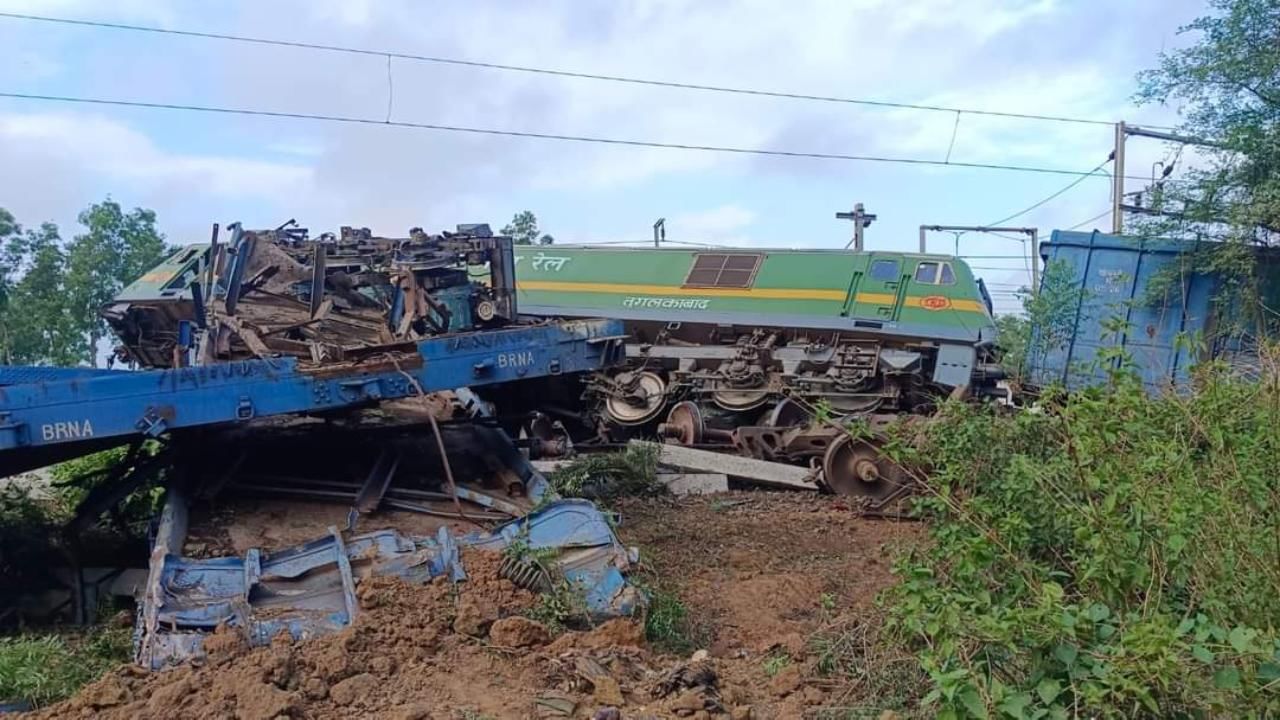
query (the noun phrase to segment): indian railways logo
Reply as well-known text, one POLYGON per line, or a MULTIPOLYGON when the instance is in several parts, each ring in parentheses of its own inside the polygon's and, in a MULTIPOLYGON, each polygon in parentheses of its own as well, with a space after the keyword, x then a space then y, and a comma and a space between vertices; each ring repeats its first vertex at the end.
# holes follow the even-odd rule
POLYGON ((949 298, 942 296, 934 295, 921 298, 920 303, 921 307, 928 310, 935 311, 947 309, 951 307, 952 304, 949 298))

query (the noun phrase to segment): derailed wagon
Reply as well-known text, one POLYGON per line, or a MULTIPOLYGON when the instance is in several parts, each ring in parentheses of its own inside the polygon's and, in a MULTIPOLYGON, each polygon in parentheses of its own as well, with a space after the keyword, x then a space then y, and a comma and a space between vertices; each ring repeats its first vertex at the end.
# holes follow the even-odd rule
MULTIPOLYGON (((69 528, 73 535, 148 482, 166 488, 166 501, 155 532, 148 577, 139 592, 139 660, 152 668, 200 655, 208 634, 228 625, 258 645, 285 631, 297 640, 350 625, 355 616, 354 587, 364 577, 389 574, 412 580, 466 575, 460 548, 504 553, 503 574, 518 585, 542 590, 552 574, 573 585, 595 617, 626 615, 644 604, 624 577, 636 554, 620 545, 609 518, 589 502, 560 499, 469 388, 598 370, 619 360, 620 322, 605 320, 518 324, 511 274, 511 242, 476 226, 434 236, 415 230, 407 238, 383 239, 358 230, 312 243, 292 230, 249 232, 234 225, 231 244, 182 251, 104 311, 124 343, 123 355, 147 371, 0 367, 0 476, 115 447, 128 447, 123 460, 86 496, 69 528), (205 544, 188 542, 193 513, 247 498, 252 505, 270 498, 337 507, 342 519, 312 528, 302 545, 210 554, 205 544), (378 513, 395 510, 431 520, 430 533, 386 531, 378 513), (473 282, 466 266, 484 265, 487 282, 473 282)), ((85 617, 84 594, 72 600, 85 617)))

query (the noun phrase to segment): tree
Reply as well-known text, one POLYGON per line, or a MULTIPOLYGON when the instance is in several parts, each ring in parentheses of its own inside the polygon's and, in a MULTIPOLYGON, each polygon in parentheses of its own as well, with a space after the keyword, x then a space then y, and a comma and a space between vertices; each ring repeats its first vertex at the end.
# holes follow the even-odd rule
POLYGON ((1191 222, 1226 226, 1234 238, 1280 242, 1280 4, 1273 0, 1209 0, 1215 14, 1199 18, 1180 31, 1201 33, 1196 44, 1161 55, 1160 67, 1141 74, 1139 100, 1150 102, 1180 101, 1185 121, 1181 129, 1187 134, 1214 141, 1220 145, 1210 150, 1212 166, 1188 171, 1186 181, 1172 185, 1169 199, 1191 222))
POLYGON ((100 316, 101 307, 112 300, 121 289, 141 276, 163 259, 165 251, 164 237, 155 228, 155 212, 138 207, 126 214, 119 204, 109 199, 93 205, 80 213, 78 220, 88 230, 74 239, 67 248, 67 299, 71 317, 77 321, 81 331, 87 338, 85 360, 96 366, 99 343, 109 330, 100 316))
POLYGON ((11 320, 9 318, 10 299, 19 273, 21 260, 24 254, 24 240, 20 226, 9 211, 0 207, 0 362, 9 362, 11 320))
POLYGON ((511 222, 502 228, 500 232, 504 235, 512 237, 515 244, 520 245, 549 245, 554 243, 554 238, 548 234, 539 234, 538 222, 535 214, 531 211, 526 210, 515 214, 511 222))
POLYGON ((0 208, 0 362, 55 365, 96 364, 98 346, 108 330, 100 315, 101 306, 163 259, 166 250, 162 235, 155 229, 155 213, 139 208, 126 213, 110 198, 85 210, 78 216, 86 231, 64 246, 56 225, 47 222, 38 229, 24 232, 11 213, 0 208))
MULTIPOLYGON (((37 230, 27 230, 20 244, 16 256, 21 258, 18 270, 22 275, 13 285, 8 299, 5 318, 4 353, 6 363, 75 365, 86 355, 86 342, 69 310, 66 299, 66 260, 57 226, 46 222, 37 230)), ((6 246, 11 249, 15 247, 11 241, 6 246)))
MULTIPOLYGON (((1164 103, 1179 102, 1185 119, 1181 132, 1217 143, 1207 151, 1209 164, 1184 171, 1183 178, 1155 191, 1154 208, 1167 214, 1133 223, 1142 235, 1218 239, 1226 242, 1193 254, 1181 272, 1211 271, 1224 279, 1218 301, 1236 306, 1232 324, 1239 331, 1265 333, 1279 298, 1267 296, 1280 292, 1260 276, 1252 246, 1280 244, 1280 4, 1274 0, 1209 0, 1212 13, 1191 23, 1181 31, 1200 33, 1193 45, 1162 54, 1159 67, 1140 75, 1140 101, 1164 103)), ((1166 278, 1162 285, 1177 287, 1176 278, 1166 278)))

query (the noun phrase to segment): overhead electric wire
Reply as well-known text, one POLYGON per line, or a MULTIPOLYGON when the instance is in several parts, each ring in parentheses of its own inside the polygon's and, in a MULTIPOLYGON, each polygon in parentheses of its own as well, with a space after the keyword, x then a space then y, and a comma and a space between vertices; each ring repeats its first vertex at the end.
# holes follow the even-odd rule
MULTIPOLYGON (((984 227, 995 227, 1026 214, 1040 207, 1065 193, 1078 185, 1089 177, 1097 173, 1110 161, 1109 157, 1087 173, 1083 174, 1078 178, 1062 188, 1028 207, 991 223, 987 223, 984 227)), ((1110 178, 1110 173, 1105 174, 1110 178)))
POLYGON ((386 57, 423 62, 571 78, 698 91, 898 109, 965 114, 1039 121, 1114 126, 1114 121, 1056 115, 987 110, 936 105, 810 94, 610 75, 428 55, 232 34, 163 28, 151 26, 8 12, 0 12, 0 17, 19 20, 116 30, 149 33, 360 55, 386 57))
POLYGON ((929 159, 784 150, 667 142, 512 130, 365 118, 360 117, 183 104, 0 91, 0 97, 38 101, 127 107, 263 117, 430 130, 461 133, 549 140, 748 155, 949 167, 1060 175, 1081 175, 1081 171, 1057 168, 966 162, 947 162, 929 159))
POLYGON ((1076 224, 1066 229, 1068 231, 1075 230, 1108 215, 1113 211, 1110 207, 1097 215, 1076 224))

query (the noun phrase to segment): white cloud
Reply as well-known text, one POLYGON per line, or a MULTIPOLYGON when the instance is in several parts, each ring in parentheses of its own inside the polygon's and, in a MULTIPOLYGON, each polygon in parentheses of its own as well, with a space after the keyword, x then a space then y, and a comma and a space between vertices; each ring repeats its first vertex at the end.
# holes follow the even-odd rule
POLYGON ((164 227, 177 239, 219 217, 209 214, 265 196, 279 197, 283 191, 302 192, 313 186, 314 171, 304 166, 233 157, 174 152, 158 147, 148 136, 120 122, 100 116, 56 113, 0 113, 0 166, 8 169, 0 175, 0 197, 4 197, 4 206, 28 225, 51 219, 70 234, 75 212, 109 193, 126 204, 148 206, 158 210, 164 227))
POLYGON ((252 196, 276 191, 280 187, 310 182, 313 174, 309 168, 240 158, 171 153, 158 148, 147 136, 121 123, 98 116, 85 116, 69 114, 0 114, 0 145, 11 148, 24 147, 28 153, 34 150, 65 159, 73 158, 83 167, 92 172, 148 188, 200 190, 226 196, 252 196))
POLYGON ((713 244, 749 244, 749 240, 745 233, 755 221, 757 213, 737 205, 724 205, 707 210, 676 214, 666 220, 667 235, 668 239, 713 244))
MULTIPOLYGON (((416 0, 303 0, 222 4, 127 0, 107 6, 87 0, 0 0, 0 8, 80 17, 129 18, 175 27, 675 81, 1112 118, 1126 111, 1130 72, 1153 61, 1158 36, 1186 19, 1193 0, 1146 5, 1036 0, 804 0, 780 5, 772 0, 668 0, 640 3, 495 0, 489 3, 421 3, 416 0)), ((0 116, 0 159, 15 179, 0 179, 5 204, 72 213, 88 195, 136 193, 128 202, 154 206, 164 218, 186 213, 203 225, 214 212, 293 215, 317 228, 352 222, 386 230, 487 218, 500 225, 515 193, 536 194, 570 208, 579 194, 624 196, 671 181, 740 182, 717 197, 741 197, 758 177, 795 176, 796 195, 819 195, 848 164, 770 160, 733 155, 528 140, 385 128, 224 117, 213 134, 193 130, 190 149, 173 130, 156 140, 143 128, 177 128, 184 117, 205 129, 208 117, 109 114, 0 116)), ((693 144, 944 157, 954 116, 691 91, 397 60, 392 65, 396 120, 693 144)), ((8 22, 0 32, 22 32, 22 52, 62 70, 32 90, 382 118, 389 94, 384 58, 8 22)), ((963 117, 953 159, 1090 168, 1108 149, 1107 129, 963 117)), ((745 217, 743 207, 728 205, 706 212, 669 217, 669 228, 713 242, 751 242, 770 218, 745 217)), ((859 179, 869 184, 888 166, 858 165, 859 179)), ((670 200, 630 203, 647 216, 670 200)), ((642 228, 649 222, 623 217, 619 225, 642 228)), ((33 106, 2 103, 0 112, 33 106)))

